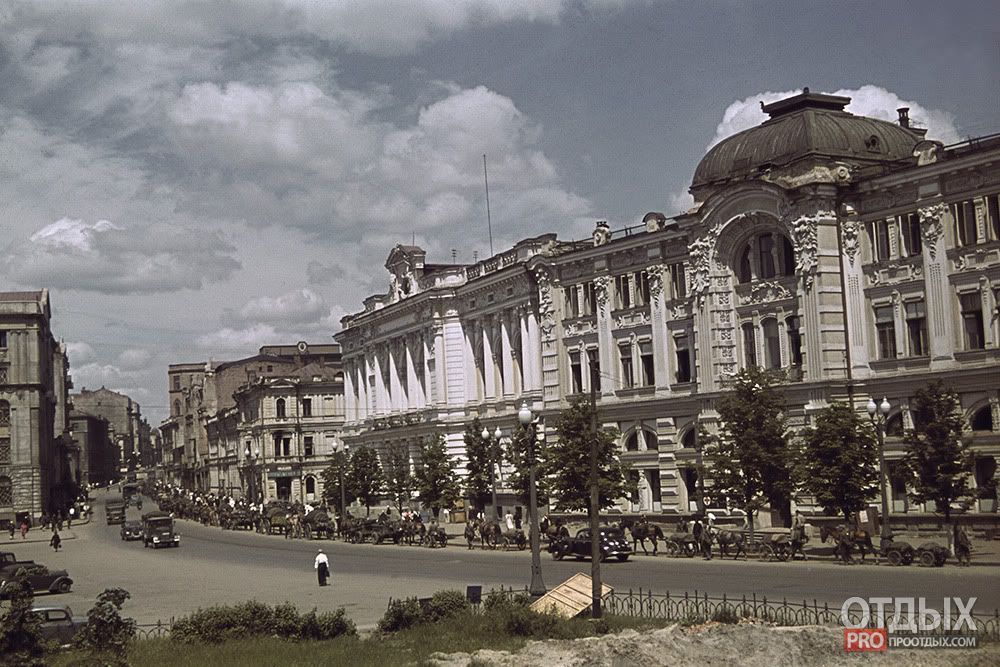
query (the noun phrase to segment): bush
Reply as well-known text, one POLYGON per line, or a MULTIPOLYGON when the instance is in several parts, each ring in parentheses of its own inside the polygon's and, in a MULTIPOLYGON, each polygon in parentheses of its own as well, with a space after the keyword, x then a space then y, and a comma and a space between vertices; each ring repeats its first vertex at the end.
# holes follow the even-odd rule
POLYGON ((472 607, 462 592, 454 590, 444 590, 434 594, 423 613, 423 620, 430 622, 434 622, 453 617, 468 610, 472 607))
POLYGON ((728 624, 735 624, 739 622, 740 618, 739 614, 731 607, 727 605, 724 605, 717 608, 710 619, 716 622, 728 624))
POLYGON ((517 606, 526 607, 530 604, 531 598, 529 594, 523 592, 512 596, 506 593, 502 590, 492 589, 487 595, 482 604, 483 608, 486 612, 502 612, 517 606))
POLYGON ((88 622, 77 634, 74 640, 76 645, 93 653, 109 657, 118 664, 127 664, 126 654, 130 645, 136 636, 136 620, 122 618, 120 612, 124 603, 131 595, 123 589, 115 588, 104 590, 98 597, 96 604, 88 611, 88 622))
POLYGON ((192 642, 197 641, 217 643, 233 639, 262 636, 271 636, 288 639, 310 639, 323 640, 345 635, 354 636, 357 628, 346 616, 343 608, 336 611, 317 614, 315 609, 301 616, 293 605, 286 603, 272 607, 256 601, 250 601, 236 605, 211 607, 174 622, 170 636, 181 641, 192 642))
POLYGON ((505 621, 504 626, 508 634, 519 637, 550 638, 566 638, 576 635, 569 627, 570 621, 561 617, 554 613, 538 613, 527 607, 515 606, 505 612, 505 621))
POLYGON ((412 627, 421 620, 422 610, 416 597, 412 598, 391 600, 385 614, 378 624, 378 630, 382 632, 395 632, 412 627))
POLYGON ((35 666, 44 664, 45 645, 39 631, 40 620, 29 612, 33 602, 33 593, 25 569, 19 569, 12 580, 7 583, 7 592, 9 596, 9 608, 0 618, 0 659, 11 664, 35 666))

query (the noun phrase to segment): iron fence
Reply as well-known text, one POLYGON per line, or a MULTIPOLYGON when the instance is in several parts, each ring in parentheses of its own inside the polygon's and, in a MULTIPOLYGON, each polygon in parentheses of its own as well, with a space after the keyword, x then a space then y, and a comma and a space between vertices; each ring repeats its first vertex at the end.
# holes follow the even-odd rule
POLYGON ((172 629, 173 619, 167 622, 158 621, 154 624, 138 624, 136 627, 136 638, 143 640, 163 638, 168 638, 172 629))

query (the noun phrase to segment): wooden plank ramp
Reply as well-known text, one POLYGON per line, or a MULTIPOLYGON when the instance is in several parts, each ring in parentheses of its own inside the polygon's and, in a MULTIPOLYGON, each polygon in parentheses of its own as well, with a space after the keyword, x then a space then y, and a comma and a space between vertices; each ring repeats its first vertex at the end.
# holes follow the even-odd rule
MULTIPOLYGON (((583 573, 577 573, 548 592, 531 605, 532 610, 540 613, 553 612, 568 618, 574 617, 590 607, 592 600, 592 580, 590 576, 583 573)), ((613 588, 602 583, 602 600, 612 593, 613 588)))

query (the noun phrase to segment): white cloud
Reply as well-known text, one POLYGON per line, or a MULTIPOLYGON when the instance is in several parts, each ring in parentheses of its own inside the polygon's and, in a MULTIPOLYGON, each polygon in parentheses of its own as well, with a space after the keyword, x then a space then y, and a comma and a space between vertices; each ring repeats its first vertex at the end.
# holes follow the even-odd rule
POLYGON ((211 333, 198 337, 195 342, 199 348, 215 353, 230 354, 251 354, 263 345, 287 342, 279 337, 273 326, 259 323, 244 328, 236 329, 227 327, 211 333))
POLYGON ((329 308, 321 297, 309 288, 295 290, 274 298, 268 297, 259 297, 248 302, 240 311, 240 316, 246 320, 256 320, 260 322, 306 322, 313 321, 329 312, 329 308))
POLYGON ((150 351, 142 348, 130 348, 123 351, 118 358, 118 363, 122 368, 129 369, 140 369, 146 367, 150 362, 152 355, 150 351))
POLYGON ((178 225, 161 224, 120 226, 103 220, 91 224, 79 219, 63 218, 33 233, 26 242, 15 243, 0 258, 0 270, 23 284, 92 291, 108 294, 147 293, 199 288, 206 283, 227 278, 241 266, 231 255, 233 247, 220 236, 207 230, 196 230, 178 225))
POLYGON ((96 357, 95 350, 87 343, 82 341, 66 342, 66 348, 71 367, 73 367, 93 361, 96 357))
MULTIPOLYGON (((851 97, 853 101, 845 108, 848 112, 861 116, 867 116, 895 122, 898 118, 897 108, 909 106, 911 122, 914 126, 928 129, 927 137, 949 144, 960 140, 953 115, 944 111, 926 108, 918 102, 903 100, 898 95, 879 86, 868 84, 856 89, 841 89, 830 93, 834 95, 851 97)), ((780 92, 762 92, 732 103, 727 108, 712 140, 707 147, 710 148, 727 137, 760 124, 769 117, 760 109, 760 102, 767 104, 802 92, 796 90, 780 92)))

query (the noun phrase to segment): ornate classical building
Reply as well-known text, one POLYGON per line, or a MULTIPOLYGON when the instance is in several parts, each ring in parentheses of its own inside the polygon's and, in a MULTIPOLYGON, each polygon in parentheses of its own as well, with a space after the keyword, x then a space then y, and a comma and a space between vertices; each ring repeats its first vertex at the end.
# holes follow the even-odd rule
POLYGON ((435 432, 444 434, 461 470, 464 427, 474 416, 509 433, 522 400, 544 418, 554 416, 574 395, 590 392, 590 366, 597 366, 600 418, 622 431, 621 447, 638 474, 639 494, 621 501, 624 510, 687 513, 696 501, 698 428, 717 429, 716 401, 734 373, 751 364, 784 372, 789 424, 800 429, 830 401, 850 401, 862 411, 870 395, 890 401, 887 449, 893 512, 930 509, 910 506, 891 462, 901 457, 900 433, 914 422, 908 403, 915 389, 939 377, 958 390, 976 454, 975 484, 982 489, 995 483, 1000 445, 1000 209, 1000 136, 945 147, 911 126, 905 108, 896 123, 846 113, 847 98, 806 92, 763 107, 770 120, 716 144, 697 166, 690 190, 696 205, 674 218, 650 212, 638 226, 615 232, 601 222, 587 242, 561 242, 552 234, 525 240, 508 251, 472 265, 428 265, 420 248, 398 245, 389 255, 390 290, 364 300, 365 311, 344 318, 337 339, 344 353, 347 441, 383 447, 391 442, 415 443, 435 432))

